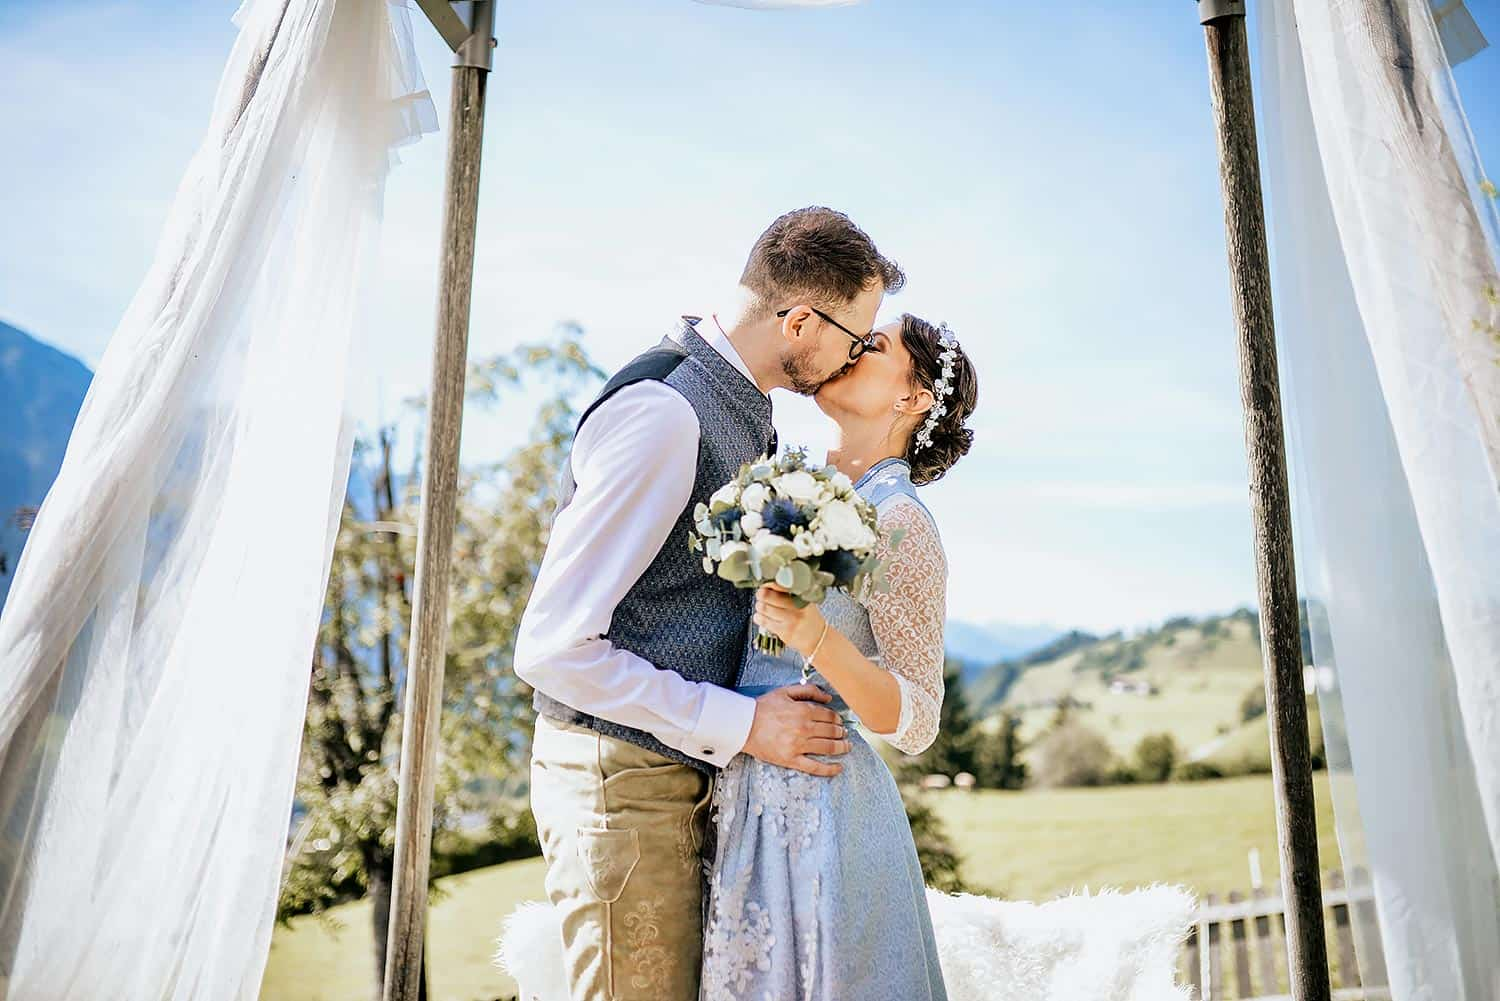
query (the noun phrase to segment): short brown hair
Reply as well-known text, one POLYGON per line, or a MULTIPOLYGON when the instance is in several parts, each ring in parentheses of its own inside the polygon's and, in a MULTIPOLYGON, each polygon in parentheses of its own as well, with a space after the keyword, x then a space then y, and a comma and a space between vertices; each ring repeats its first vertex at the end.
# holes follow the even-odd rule
POLYGON ((843 213, 825 207, 814 206, 788 212, 775 220, 755 242, 740 281, 756 295, 755 312, 764 313, 787 303, 790 298, 805 296, 820 305, 835 307, 846 305, 877 280, 887 293, 898 291, 906 281, 901 269, 878 251, 872 240, 843 213))

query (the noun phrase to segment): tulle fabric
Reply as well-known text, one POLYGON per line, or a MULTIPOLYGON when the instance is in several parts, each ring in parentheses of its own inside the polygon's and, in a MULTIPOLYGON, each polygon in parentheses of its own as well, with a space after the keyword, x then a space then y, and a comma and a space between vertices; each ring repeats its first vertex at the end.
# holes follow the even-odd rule
MULTIPOLYGON (((1477 1001, 1500 996, 1500 633, 1500 448, 1500 340, 1496 339, 1495 217, 1437 27, 1424 0, 1375 5, 1339 0, 1269 0, 1255 5, 1259 19, 1262 135, 1271 216, 1278 346, 1287 393, 1299 582, 1310 635, 1345 880, 1375 903, 1352 911, 1360 973, 1366 986, 1388 983, 1396 1001, 1477 1001)), ((1472 50, 1473 37, 1451 31, 1454 45, 1472 50)))
POLYGON ((0 622, 0 996, 16 999, 254 999, 267 955, 291 804, 312 652, 348 470, 352 425, 344 410, 345 381, 360 292, 375 249, 385 180, 395 148, 437 125, 412 48, 407 12, 401 5, 353 0, 249 0, 233 15, 240 31, 216 95, 208 132, 180 184, 151 267, 106 349, 76 422, 58 477, 37 513, 0 622))

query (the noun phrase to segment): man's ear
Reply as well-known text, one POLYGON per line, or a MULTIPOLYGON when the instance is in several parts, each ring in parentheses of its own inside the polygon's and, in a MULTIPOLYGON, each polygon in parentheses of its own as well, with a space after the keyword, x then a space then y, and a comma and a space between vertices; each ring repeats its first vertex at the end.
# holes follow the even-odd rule
POLYGON ((791 343, 796 343, 806 334, 805 327, 809 320, 815 315, 809 306, 804 304, 792 307, 785 317, 780 320, 781 326, 780 331, 782 338, 791 343))

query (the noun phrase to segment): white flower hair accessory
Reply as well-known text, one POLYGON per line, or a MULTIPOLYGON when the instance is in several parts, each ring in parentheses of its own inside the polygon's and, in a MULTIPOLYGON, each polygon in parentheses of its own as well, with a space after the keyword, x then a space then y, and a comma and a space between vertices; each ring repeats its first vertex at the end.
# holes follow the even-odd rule
POLYGON ((922 425, 916 433, 912 450, 914 454, 931 443, 931 436, 941 418, 948 412, 944 401, 953 391, 954 362, 958 351, 958 342, 946 323, 941 323, 938 333, 940 345, 943 349, 939 356, 942 366, 941 376, 933 383, 934 403, 922 425))

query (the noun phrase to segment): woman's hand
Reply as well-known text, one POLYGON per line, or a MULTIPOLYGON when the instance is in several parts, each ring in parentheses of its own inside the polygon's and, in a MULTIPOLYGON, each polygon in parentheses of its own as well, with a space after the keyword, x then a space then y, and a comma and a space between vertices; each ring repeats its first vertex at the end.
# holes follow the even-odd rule
POLYGON ((777 635, 785 644, 806 656, 811 653, 822 635, 826 621, 817 605, 809 603, 799 607, 794 597, 773 582, 757 589, 754 622, 766 631, 777 635))

